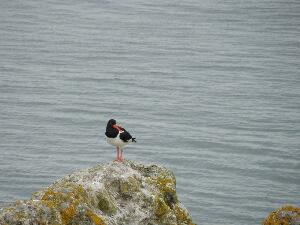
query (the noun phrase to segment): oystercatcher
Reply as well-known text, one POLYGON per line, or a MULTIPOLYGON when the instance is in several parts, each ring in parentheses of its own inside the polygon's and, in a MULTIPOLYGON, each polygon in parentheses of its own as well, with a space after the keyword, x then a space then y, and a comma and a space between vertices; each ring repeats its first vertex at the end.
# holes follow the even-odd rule
POLYGON ((108 143, 116 147, 117 151, 117 154, 116 161, 122 162, 123 160, 123 152, 122 148, 126 145, 131 142, 136 142, 135 138, 132 137, 129 132, 128 132, 123 128, 117 125, 116 120, 112 119, 110 119, 107 124, 106 130, 105 134, 107 138, 106 138, 108 143))

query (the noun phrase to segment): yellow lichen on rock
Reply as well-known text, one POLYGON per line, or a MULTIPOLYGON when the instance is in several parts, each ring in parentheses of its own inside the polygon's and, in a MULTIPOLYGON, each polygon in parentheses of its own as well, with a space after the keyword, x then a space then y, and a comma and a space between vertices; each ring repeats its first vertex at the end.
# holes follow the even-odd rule
POLYGON ((190 217, 188 215, 186 211, 181 208, 177 203, 174 208, 175 214, 176 215, 177 223, 178 224, 182 225, 183 224, 191 225, 195 225, 192 221, 190 217))
POLYGON ((300 208, 289 205, 286 205, 269 214, 267 218, 261 223, 264 225, 289 225, 294 224, 295 221, 300 221, 300 208))
POLYGON ((175 184, 174 180, 171 179, 166 177, 160 176, 156 178, 155 181, 157 185, 162 192, 175 192, 175 187, 174 189, 175 184))
POLYGON ((156 196, 154 200, 154 213, 157 218, 157 222, 160 224, 165 224, 170 223, 168 224, 187 225, 194 225, 190 216, 186 210, 182 208, 178 201, 176 190, 176 181, 175 177, 171 171, 165 170, 161 170, 160 173, 153 173, 153 176, 147 177, 146 182, 151 186, 155 187, 157 192, 156 196))
POLYGON ((156 196, 155 199, 155 214, 157 217, 161 217, 168 213, 170 210, 170 209, 166 203, 165 203, 163 199, 158 196, 156 196))
POLYGON ((152 180, 152 184, 154 184, 159 190, 162 195, 163 195, 164 201, 169 207, 173 207, 171 206, 179 200, 177 200, 176 189, 176 183, 175 179, 172 179, 168 176, 164 174, 163 175, 156 177, 153 179, 152 180))
POLYGON ((65 224, 70 224, 76 213, 76 209, 79 203, 81 202, 85 202, 87 198, 87 195, 84 189, 79 185, 72 183, 65 183, 64 185, 57 187, 51 187, 47 189, 41 199, 42 203, 48 207, 48 208, 53 209, 59 210, 61 217, 62 223, 65 224))
POLYGON ((76 213, 76 206, 78 205, 71 204, 70 206, 65 209, 60 211, 61 216, 62 220, 63 223, 65 224, 69 224, 74 217, 76 213))
POLYGON ((89 209, 86 213, 86 216, 88 216, 92 222, 96 225, 105 225, 105 224, 101 218, 96 214, 94 213, 90 210, 89 209))

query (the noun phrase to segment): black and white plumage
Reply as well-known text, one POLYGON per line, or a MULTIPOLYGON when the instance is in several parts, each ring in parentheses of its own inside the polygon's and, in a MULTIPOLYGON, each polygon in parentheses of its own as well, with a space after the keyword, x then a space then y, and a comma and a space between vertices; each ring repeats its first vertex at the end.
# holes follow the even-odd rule
POLYGON ((107 124, 105 133, 106 137, 108 143, 116 147, 117 149, 117 155, 116 160, 119 161, 123 161, 123 152, 122 148, 126 145, 131 142, 136 142, 135 138, 132 137, 130 133, 123 128, 117 125, 116 120, 112 119, 110 119, 107 124))

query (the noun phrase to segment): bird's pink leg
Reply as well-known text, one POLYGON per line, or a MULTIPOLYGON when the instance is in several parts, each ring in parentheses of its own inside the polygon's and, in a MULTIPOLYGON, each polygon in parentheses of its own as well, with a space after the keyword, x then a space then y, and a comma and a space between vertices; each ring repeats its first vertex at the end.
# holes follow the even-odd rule
POLYGON ((115 160, 115 161, 119 161, 119 147, 116 147, 117 151, 117 156, 115 160))
POLYGON ((120 148, 120 161, 123 161, 123 150, 124 149, 120 148))

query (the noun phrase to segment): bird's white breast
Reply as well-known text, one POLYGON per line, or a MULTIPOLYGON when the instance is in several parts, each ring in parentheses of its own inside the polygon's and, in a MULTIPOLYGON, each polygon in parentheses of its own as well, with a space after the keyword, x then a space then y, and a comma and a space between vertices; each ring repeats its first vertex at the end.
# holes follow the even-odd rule
POLYGON ((127 142, 125 142, 120 139, 120 132, 116 138, 106 138, 108 143, 116 147, 121 147, 121 148, 125 146, 125 145, 129 143, 127 142))

